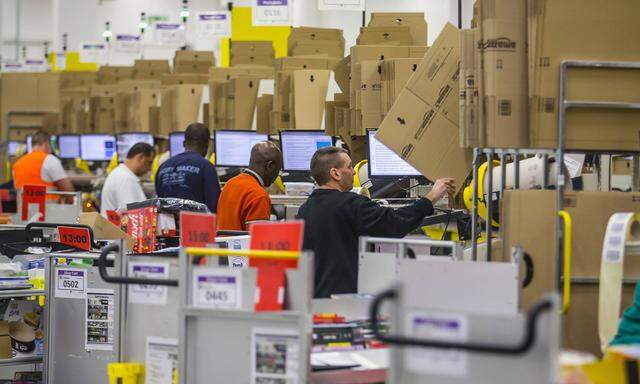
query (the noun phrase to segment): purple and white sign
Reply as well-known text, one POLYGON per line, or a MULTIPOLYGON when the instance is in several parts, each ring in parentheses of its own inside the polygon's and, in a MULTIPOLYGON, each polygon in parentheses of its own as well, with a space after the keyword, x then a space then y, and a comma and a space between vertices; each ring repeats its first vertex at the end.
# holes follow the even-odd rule
MULTIPOLYGON (((465 377, 468 373, 468 353, 460 350, 446 350, 426 348, 409 348, 404 352, 405 368, 410 371, 421 374, 431 374, 455 377, 465 377)), ((422 313, 411 313, 407 318, 407 334, 416 338, 437 341, 457 342, 458 343, 468 341, 468 321, 465 316, 454 314, 422 313)))
POLYGON ((56 286, 55 296, 62 298, 84 299, 86 297, 87 281, 86 277, 87 271, 83 269, 75 268, 58 268, 56 271, 56 277, 55 288, 56 286))
POLYGON ((118 52, 134 54, 139 55, 141 52, 141 44, 139 35, 117 34, 112 44, 114 51, 118 52))
MULTIPOLYGON (((167 305, 168 287, 155 285, 141 284, 131 284, 128 290, 128 303, 156 305, 167 305)), ((169 263, 147 262, 130 262, 128 266, 129 272, 129 276, 138 278, 166 280, 169 276, 169 263)))
POLYGON ((211 11, 209 12, 202 12, 197 14, 198 29, 201 37, 226 36, 230 36, 231 32, 231 26, 230 22, 231 16, 229 11, 211 11))
POLYGON ((241 294, 242 290, 242 271, 237 269, 200 267, 196 267, 193 271, 192 298, 194 307, 213 309, 240 309, 242 306, 241 294))
POLYGON ((107 43, 103 42, 81 42, 79 52, 80 62, 85 63, 96 63, 100 65, 104 65, 107 64, 108 52, 108 47, 107 43))
POLYGON ((155 42, 162 45, 176 45, 181 46, 186 43, 186 38, 185 29, 183 24, 173 23, 156 23, 155 26, 155 42))
POLYGON ((292 0, 252 0, 252 24, 255 26, 286 26, 291 25, 292 7, 292 0))

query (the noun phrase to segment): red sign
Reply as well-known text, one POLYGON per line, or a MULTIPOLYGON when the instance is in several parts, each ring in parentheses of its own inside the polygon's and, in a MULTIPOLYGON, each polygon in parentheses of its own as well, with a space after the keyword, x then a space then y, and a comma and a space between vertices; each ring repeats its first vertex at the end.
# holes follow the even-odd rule
POLYGON ((115 225, 116 227, 121 228, 121 216, 116 211, 112 210, 106 210, 107 216, 108 221, 115 225))
POLYGON ((301 221, 290 221, 288 222, 271 222, 255 223, 250 226, 250 249, 267 250, 277 250, 300 251, 302 246, 304 223, 301 221))
POLYGON ((150 207, 138 208, 127 211, 127 234, 135 238, 134 252, 141 253, 149 253, 155 251, 156 243, 157 215, 157 208, 152 206, 150 207))
POLYGON ((186 247, 204 247, 215 242, 216 229, 216 219, 215 214, 188 212, 182 211, 180 214, 180 245, 186 247))
MULTIPOLYGON (((258 268, 257 287, 259 294, 255 307, 255 311, 273 311, 282 310, 284 306, 284 301, 286 280, 285 269, 297 267, 297 260, 261 259, 250 259, 250 266, 258 268)), ((304 226, 303 221, 290 221, 292 222, 255 223, 250 226, 250 249, 289 251, 301 251, 304 226)))
POLYGON ((28 216, 29 212, 29 204, 37 204, 40 215, 39 216, 38 221, 42 222, 45 221, 45 208, 46 190, 46 186, 42 185, 24 185, 23 189, 22 198, 22 221, 26 221, 30 219, 28 216))
POLYGON ((58 226, 59 240, 60 243, 75 247, 76 248, 86 250, 91 250, 91 242, 90 233, 87 228, 78 228, 74 227, 58 226))

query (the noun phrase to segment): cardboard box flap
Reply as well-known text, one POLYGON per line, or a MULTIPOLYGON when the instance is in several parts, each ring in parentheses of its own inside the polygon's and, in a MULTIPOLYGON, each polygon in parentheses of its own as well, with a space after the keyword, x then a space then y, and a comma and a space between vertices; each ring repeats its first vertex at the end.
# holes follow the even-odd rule
POLYGON ((413 44, 427 44, 428 32, 427 24, 424 13, 391 13, 373 12, 368 26, 406 26, 410 28, 413 44))
POLYGON ((293 72, 294 103, 295 127, 303 129, 320 129, 322 125, 322 121, 324 113, 324 105, 327 93, 330 75, 330 70, 298 70, 293 72))
POLYGON ((334 68, 335 80, 343 94, 348 95, 350 92, 349 83, 350 73, 351 57, 347 56, 338 63, 334 68))
POLYGON ((82 212, 78 218, 78 223, 91 227, 93 231, 96 240, 114 240, 125 239, 129 251, 133 248, 134 238, 124 232, 98 213, 96 212, 82 212))
POLYGON ((371 45, 382 44, 390 42, 397 42, 397 45, 412 45, 413 42, 409 27, 399 26, 387 26, 383 27, 361 27, 359 36, 357 38, 357 45, 371 45))

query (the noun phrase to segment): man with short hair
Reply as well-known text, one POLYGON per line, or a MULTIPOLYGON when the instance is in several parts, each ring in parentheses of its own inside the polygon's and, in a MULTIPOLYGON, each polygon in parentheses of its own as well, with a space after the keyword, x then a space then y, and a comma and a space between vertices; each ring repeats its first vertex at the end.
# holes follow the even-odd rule
POLYGON ((67 192, 71 192, 75 191, 74 187, 63 168, 62 164, 58 158, 51 154, 51 138, 49 134, 42 131, 38 131, 32 137, 32 148, 31 152, 19 158, 12 167, 14 184, 16 189, 22 189, 24 185, 46 185, 47 189, 67 192))
POLYGON ((217 173, 214 166, 205 158, 209 147, 210 133, 208 127, 200 123, 192 123, 186 128, 184 143, 185 152, 172 157, 161 165, 156 175, 155 180, 156 194, 161 198, 177 198, 190 200, 205 204, 212 213, 216 213, 220 189, 217 173))
POLYGON ((282 156, 280 150, 273 142, 264 141, 254 145, 251 151, 249 167, 239 174, 228 181, 222 191, 218 205, 218 230, 230 230, 247 231, 251 223, 270 220, 271 211, 271 200, 265 188, 269 187, 276 179, 282 167, 282 156))
POLYGON ((122 164, 120 164, 109 174, 104 183, 101 196, 101 214, 107 218, 107 211, 112 210, 124 209, 129 204, 146 200, 146 196, 140 184, 140 178, 150 171, 155 154, 154 147, 146 143, 140 142, 133 145, 129 150, 126 158, 122 164))
POLYGON ((434 211, 433 204, 449 193, 453 193, 455 189, 454 180, 449 178, 437 180, 428 195, 408 206, 396 210, 381 206, 366 197, 352 193, 354 170, 349 156, 346 150, 335 147, 327 147, 317 150, 311 160, 311 175, 319 186, 300 208, 297 218, 305 220, 303 249, 314 250, 315 278, 314 297, 319 298, 329 297, 333 294, 356 293, 358 274, 358 241, 360 236, 394 237, 399 238, 404 237, 419 226, 425 216, 432 215, 434 211))

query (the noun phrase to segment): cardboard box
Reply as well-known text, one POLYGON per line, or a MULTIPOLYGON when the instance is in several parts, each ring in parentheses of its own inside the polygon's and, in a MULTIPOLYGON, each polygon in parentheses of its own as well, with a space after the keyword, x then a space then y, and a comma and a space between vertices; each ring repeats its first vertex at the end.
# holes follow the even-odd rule
POLYGON ((256 65, 240 65, 240 66, 221 68, 210 68, 209 73, 209 81, 225 81, 238 76, 239 75, 250 75, 253 77, 264 79, 274 79, 274 71, 273 67, 256 65))
POLYGON ((330 74, 330 70, 295 70, 293 74, 292 84, 293 88, 293 118, 294 124, 292 128, 301 129, 321 129, 324 113, 324 105, 327 93, 330 74))
POLYGON ((215 56, 213 51, 188 51, 176 50, 173 59, 174 65, 177 63, 181 63, 185 62, 189 63, 194 62, 199 62, 211 64, 213 66, 215 62, 215 56))
POLYGON ((202 96, 203 86, 194 84, 184 84, 165 87, 162 91, 161 98, 160 125, 160 135, 167 135, 171 132, 176 131, 184 131, 189 124, 198 121, 198 117, 202 102, 202 96))
POLYGON ((252 129, 258 91, 259 87, 260 79, 249 77, 239 77, 229 81, 226 85, 227 89, 226 95, 227 97, 227 128, 234 129, 244 129, 242 130, 252 129))
POLYGON ((382 61, 364 61, 360 62, 360 98, 360 102, 362 117, 362 126, 364 131, 360 135, 366 135, 366 128, 377 128, 382 121, 383 117, 381 102, 382 98, 381 94, 382 90, 382 61))
POLYGON ((632 160, 628 158, 622 157, 612 157, 612 165, 611 174, 618 175, 632 175, 632 160))
POLYGON ((504 148, 528 148, 527 110, 528 106, 527 91, 527 50, 526 43, 527 33, 526 12, 527 8, 526 0, 493 0, 482 3, 482 25, 484 85, 484 100, 486 136, 486 145, 491 147, 504 148))
POLYGON ((351 63, 351 59, 350 55, 349 55, 337 63, 334 68, 334 74, 335 80, 344 95, 350 95, 350 76, 351 68, 350 70, 351 63))
POLYGON ((253 65, 260 65, 273 67, 275 59, 275 52, 271 41, 242 41, 232 40, 230 44, 230 56, 231 66, 246 64, 253 65))
MULTIPOLYGON (((505 192, 501 214, 501 227, 505 246, 501 260, 508 261, 511 247, 519 245, 533 259, 534 273, 532 283, 522 291, 521 305, 524 309, 528 308, 545 293, 557 290, 557 246, 556 231, 557 221, 556 192, 551 190, 533 191, 514 190, 505 192)), ((609 219, 616 212, 640 212, 640 193, 606 192, 565 192, 564 208, 572 218, 572 279, 581 278, 597 279, 599 277, 604 237, 609 219)), ((565 325, 571 325, 571 331, 564 334, 563 347, 583 350, 598 354, 600 350, 597 328, 597 316, 598 284, 572 284, 571 306, 564 319, 565 325)), ((636 281, 640 276, 640 259, 626 256, 624 264, 624 277, 636 281)), ((628 303, 633 294, 633 286, 625 286, 624 295, 628 303)))
POLYGON ((382 79, 381 102, 382 112, 384 116, 391 108, 396 99, 410 78, 416 70, 421 60, 418 58, 402 58, 398 59, 390 59, 382 61, 381 74, 382 79))
POLYGON ((57 73, 3 73, 0 79, 0 126, 2 130, 6 129, 7 121, 8 112, 59 112, 60 108, 60 75, 57 73))
POLYGON ((116 84, 123 80, 132 79, 133 77, 134 68, 130 66, 102 66, 98 71, 96 77, 96 83, 101 84, 116 84))
MULTIPOLYGON (((295 47, 300 41, 332 41, 341 46, 343 51, 344 51, 345 42, 343 34, 343 30, 339 29, 320 28, 308 27, 293 27, 288 38, 288 48, 291 49, 295 47)), ((291 55, 291 51, 289 51, 289 55, 291 55)))
POLYGON ((335 136, 339 136, 339 129, 342 124, 342 114, 338 119, 338 109, 348 108, 348 101, 335 101, 335 95, 334 97, 334 101, 329 101, 325 102, 325 131, 327 135, 335 136))
POLYGON ((174 74, 209 74, 209 68, 213 66, 209 63, 201 62, 192 62, 190 63, 178 63, 174 64, 173 71, 174 74))
POLYGON ((270 120, 270 114, 273 109, 273 94, 265 94, 257 98, 256 107, 256 132, 263 134, 269 134, 276 133, 272 131, 270 120))
POLYGON ((475 46, 476 30, 461 30, 461 55, 459 92, 460 98, 459 100, 460 104, 459 116, 460 122, 460 146, 466 148, 473 148, 479 146, 478 129, 478 102, 479 98, 476 80, 476 63, 475 56, 477 47, 475 46))
POLYGON ((167 60, 136 60, 134 64, 133 79, 140 80, 160 80, 163 74, 167 74, 171 73, 171 69, 167 60))
MULTIPOLYGON (((533 87, 531 104, 533 108, 530 119, 531 147, 555 147, 557 143, 559 68, 562 60, 640 61, 640 52, 635 44, 628 43, 640 39, 640 31, 635 25, 638 14, 637 2, 632 0, 622 0, 610 7, 604 7, 596 0, 569 0, 560 2, 543 2, 530 19, 530 37, 535 33, 531 62, 535 63, 532 83, 533 87), (573 25, 569 34, 566 28, 568 24, 573 25)), ((639 129, 640 113, 636 111, 585 109, 571 109, 567 115, 566 147, 572 149, 622 150, 637 150, 640 145, 639 129)), ((572 100, 640 102, 640 95, 637 91, 640 86, 640 72, 632 70, 578 69, 569 71, 567 97, 572 100)))
POLYGON ((162 75, 161 80, 161 84, 165 86, 171 85, 186 84, 207 84, 209 80, 208 70, 205 74, 168 74, 162 75))
POLYGON ((149 122, 149 131, 155 136, 162 136, 161 132, 160 123, 160 107, 153 106, 149 108, 148 118, 149 122))
POLYGON ((454 178, 459 190, 463 185, 471 170, 472 154, 470 150, 459 147, 458 107, 460 33, 453 25, 447 24, 422 61, 381 124, 377 136, 379 140, 411 164, 430 180, 446 177, 454 178))
POLYGON ((331 58, 340 59, 344 57, 344 45, 340 45, 333 41, 318 41, 308 40, 306 41, 300 41, 292 48, 290 48, 291 56, 312 56, 319 55, 326 56, 331 58))
POLYGON ((97 81, 98 72, 76 71, 64 71, 60 73, 60 88, 61 90, 69 88, 82 87, 86 87, 91 85, 97 81))
POLYGON ((368 26, 371 27, 380 27, 405 26, 409 28, 412 38, 412 44, 419 45, 427 45, 428 31, 427 25, 424 13, 389 13, 373 12, 368 26))
POLYGON ((149 109, 152 107, 159 107, 161 103, 161 89, 142 89, 133 92, 130 99, 131 103, 128 119, 129 123, 128 124, 129 130, 133 132, 154 132, 149 119, 149 109))
POLYGON ((86 225, 92 228, 95 240, 117 240, 124 239, 127 247, 128 252, 132 250, 135 239, 127 234, 119 228, 114 225, 109 221, 97 212, 82 212, 78 218, 77 222, 80 224, 86 225))
POLYGON ((410 32, 410 28, 405 26, 385 26, 381 27, 369 26, 369 27, 360 27, 360 33, 356 40, 358 45, 372 45, 387 44, 392 42, 396 45, 413 45, 413 40, 410 32))

